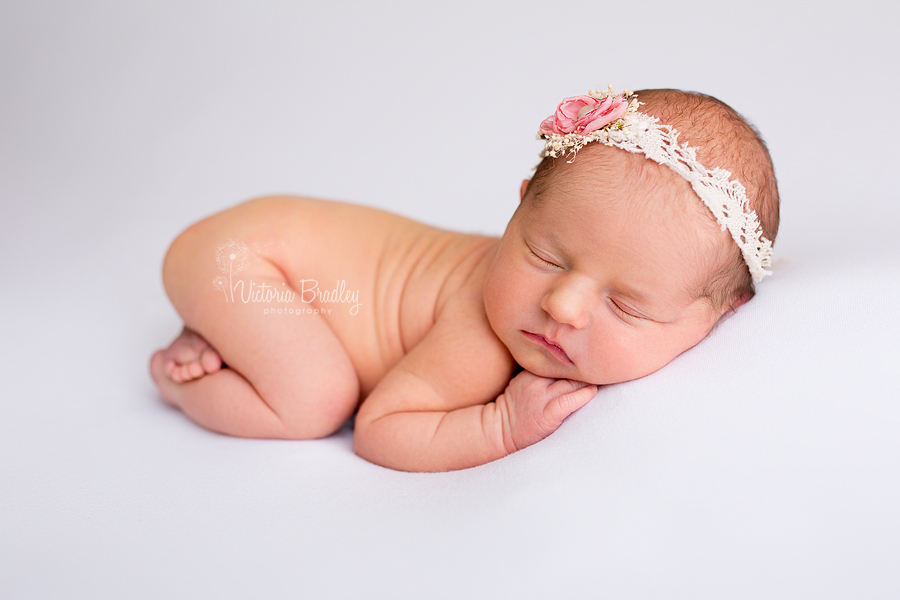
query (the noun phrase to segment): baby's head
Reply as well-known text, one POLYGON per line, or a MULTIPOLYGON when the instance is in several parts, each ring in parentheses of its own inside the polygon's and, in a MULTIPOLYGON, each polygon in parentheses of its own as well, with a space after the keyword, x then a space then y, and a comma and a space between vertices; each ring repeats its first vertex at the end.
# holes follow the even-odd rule
MULTIPOLYGON (((523 367, 539 375, 605 384, 638 378, 655 371, 704 338, 721 317, 747 301, 754 294, 754 280, 765 274, 769 241, 774 240, 778 226, 778 193, 771 162, 759 135, 736 112, 714 98, 671 90, 649 90, 636 93, 641 107, 631 106, 625 121, 615 120, 588 143, 581 134, 548 136, 547 150, 558 157, 545 156, 530 182, 523 182, 521 204, 508 225, 485 286, 485 307, 493 329, 523 367), (649 115, 680 132, 678 142, 697 149, 695 157, 682 162, 730 171, 730 177, 699 177, 695 167, 687 168, 688 175, 647 158, 656 150, 635 149, 626 133, 640 115, 649 115), (754 238, 750 229, 731 232, 737 213, 732 204, 730 229, 723 230, 696 190, 719 204, 722 193, 740 198, 743 191, 727 181, 740 181, 746 190, 748 208, 757 214, 763 240, 748 239, 743 250, 734 239, 754 238)), ((669 131, 649 126, 650 136, 669 131)), ((647 146, 646 130, 637 141, 647 146)), ((541 126, 546 133, 552 117, 541 126)))

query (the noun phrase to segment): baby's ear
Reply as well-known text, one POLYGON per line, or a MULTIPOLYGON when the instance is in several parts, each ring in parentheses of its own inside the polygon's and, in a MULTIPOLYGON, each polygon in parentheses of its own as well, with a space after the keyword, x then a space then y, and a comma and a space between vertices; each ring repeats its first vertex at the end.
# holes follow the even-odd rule
POLYGON ((527 191, 530 181, 530 179, 524 179, 522 182, 520 189, 520 201, 523 200, 525 195, 526 195, 527 191))
POLYGON ((722 323, 735 314, 738 308, 747 303, 753 296, 753 292, 747 291, 733 301, 731 305, 721 313, 714 326, 715 327, 722 323))
POLYGON ((745 304, 753 297, 753 293, 749 291, 746 291, 734 301, 730 307, 727 312, 732 313, 736 312, 739 307, 745 304))

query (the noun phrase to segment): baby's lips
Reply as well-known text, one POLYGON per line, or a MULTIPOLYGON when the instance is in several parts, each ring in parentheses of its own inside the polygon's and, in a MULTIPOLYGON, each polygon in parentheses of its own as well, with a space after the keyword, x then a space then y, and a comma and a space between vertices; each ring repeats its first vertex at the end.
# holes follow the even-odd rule
POLYGON ((546 344, 553 347, 568 363, 574 363, 562 347, 556 342, 549 339, 542 335, 538 335, 543 341, 546 344))

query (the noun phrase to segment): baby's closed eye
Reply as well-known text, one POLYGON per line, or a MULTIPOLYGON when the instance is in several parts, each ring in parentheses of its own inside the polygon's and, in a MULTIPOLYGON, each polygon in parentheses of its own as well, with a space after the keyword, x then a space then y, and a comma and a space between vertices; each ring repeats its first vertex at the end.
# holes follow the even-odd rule
POLYGON ((647 320, 646 318, 633 313, 626 309, 613 299, 610 297, 609 302, 612 307, 614 312, 624 320, 626 321, 636 321, 647 320))
POLYGON ((540 263, 544 265, 556 268, 562 268, 561 266, 552 262, 547 260, 539 255, 530 247, 528 247, 530 253, 534 259, 535 259, 540 263))

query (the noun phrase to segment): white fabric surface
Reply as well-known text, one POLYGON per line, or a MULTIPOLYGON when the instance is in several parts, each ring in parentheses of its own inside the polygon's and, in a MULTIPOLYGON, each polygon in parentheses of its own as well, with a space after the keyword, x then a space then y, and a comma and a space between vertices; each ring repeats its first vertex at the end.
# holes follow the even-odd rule
POLYGON ((640 13, 590 2, 554 8, 545 3, 298 3, 88 2, 69 5, 38 1, 0 4, 0 387, 0 598, 449 598, 558 597, 651 598, 888 598, 900 596, 900 506, 899 254, 894 239, 900 208, 893 170, 899 129, 888 104, 900 95, 892 64, 900 49, 890 28, 897 16, 888 3, 862 1, 846 11, 764 2, 726 12, 720 2, 643 4, 640 13), (449 474, 405 474, 374 466, 353 455, 349 429, 319 442, 235 440, 206 432, 160 402, 146 370, 151 351, 168 343, 181 326, 159 283, 161 261, 169 241, 190 222, 254 195, 284 191, 368 203, 447 227, 499 234, 514 209, 519 182, 537 160, 536 127, 561 98, 609 83, 633 88, 670 86, 703 90, 734 104, 763 130, 776 162, 784 203, 774 276, 762 283, 758 296, 691 352, 644 380, 607 388, 545 441, 491 465, 449 474), (612 23, 591 36, 562 33, 597 13, 612 23))

